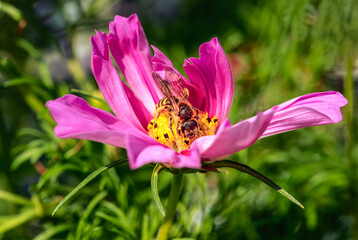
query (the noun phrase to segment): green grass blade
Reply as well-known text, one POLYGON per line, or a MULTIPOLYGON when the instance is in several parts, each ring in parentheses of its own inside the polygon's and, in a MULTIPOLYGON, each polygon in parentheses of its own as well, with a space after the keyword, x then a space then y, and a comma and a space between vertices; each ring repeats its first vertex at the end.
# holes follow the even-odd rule
POLYGON ((26 39, 18 39, 16 42, 18 46, 22 48, 26 51, 27 51, 29 55, 35 59, 37 63, 37 66, 41 79, 42 82, 47 88, 52 89, 54 85, 53 83, 51 74, 48 66, 43 58, 41 51, 40 51, 26 39))
POLYGON ((62 224, 64 225, 60 225, 52 227, 47 230, 46 230, 40 234, 36 236, 33 240, 44 240, 55 239, 52 237, 61 232, 63 232, 71 228, 71 224, 62 224))
POLYGON ((294 203, 301 207, 304 210, 304 206, 291 195, 286 191, 271 180, 262 174, 246 165, 228 160, 222 160, 224 161, 219 161, 206 164, 209 166, 217 168, 222 167, 229 167, 248 174, 258 179, 267 185, 274 189, 294 203))
POLYGON ((18 77, 20 78, 15 78, 7 81, 3 83, 3 86, 6 87, 11 87, 26 84, 34 84, 41 85, 41 82, 38 80, 33 78, 23 77, 18 77))
POLYGON ((2 234, 23 224, 26 222, 27 222, 38 217, 35 208, 31 208, 22 212, 17 215, 11 216, 7 216, 7 218, 2 220, 0 223, 0 234, 2 234))
POLYGON ((1 190, 0 191, 0 199, 8 201, 14 203, 22 205, 31 205, 31 200, 28 199, 18 195, 16 195, 12 193, 1 190))
POLYGON ((81 235, 83 231, 86 221, 92 212, 93 210, 101 200, 102 200, 109 194, 106 192, 102 192, 100 193, 94 197, 88 205, 84 213, 83 213, 76 230, 75 237, 76 240, 80 240, 81 239, 81 235))
POLYGON ((87 92, 83 90, 77 89, 71 89, 71 93, 78 94, 79 94, 83 96, 92 98, 101 102, 105 104, 107 104, 105 100, 98 97, 94 96, 87 92))
POLYGON ((303 209, 304 209, 304 206, 291 195, 286 191, 282 188, 276 191, 278 191, 278 192, 293 202, 299 206, 303 209))
POLYGON ((166 215, 163 205, 162 205, 158 191, 158 179, 160 171, 164 168, 161 164, 156 164, 156 165, 153 170, 151 178, 151 187, 154 199, 155 202, 159 210, 163 217, 167 216, 166 215))
POLYGON ((8 15, 13 19, 18 22, 23 18, 20 10, 12 5, 9 4, 1 1, 0 4, 0 12, 2 12, 8 15))
POLYGON ((71 198, 82 188, 86 185, 96 177, 103 172, 113 167, 122 163, 127 162, 126 158, 125 160, 119 160, 111 163, 98 169, 93 172, 88 176, 79 184, 58 204, 52 214, 53 217, 56 212, 57 212, 60 207, 61 207, 71 198))

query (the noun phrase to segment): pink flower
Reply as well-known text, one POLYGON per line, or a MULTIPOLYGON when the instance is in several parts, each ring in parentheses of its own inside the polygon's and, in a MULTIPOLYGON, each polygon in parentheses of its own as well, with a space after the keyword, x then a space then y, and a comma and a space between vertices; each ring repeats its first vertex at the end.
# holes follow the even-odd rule
POLYGON ((332 91, 309 94, 295 98, 233 125, 231 125, 227 118, 232 103, 233 93, 233 80, 227 58, 217 38, 201 45, 199 51, 199 58, 190 58, 184 62, 184 70, 189 80, 180 74, 174 67, 172 63, 161 51, 154 47, 154 58, 151 51, 140 23, 136 15, 132 15, 128 18, 117 16, 109 25, 110 31, 108 35, 99 32, 91 38, 92 48, 92 72, 103 95, 115 115, 89 106, 85 100, 73 95, 67 95, 46 104, 57 124, 54 131, 58 138, 71 138, 86 139, 116 146, 127 150, 130 165, 132 169, 138 168, 147 163, 160 163, 176 168, 201 168, 201 161, 207 161, 220 160, 253 144, 259 139, 268 136, 305 127, 336 123, 342 120, 340 108, 348 102, 340 93, 332 91), (188 101, 202 113, 207 113, 210 119, 217 117, 218 123, 215 135, 203 136, 193 141, 187 149, 178 152, 148 135, 148 126, 156 109, 156 105, 164 96, 155 83, 152 73, 155 72, 164 78, 165 69, 172 68, 181 79, 184 87, 188 89, 189 93, 188 101), (123 82, 111 61, 110 51, 128 84, 123 82))

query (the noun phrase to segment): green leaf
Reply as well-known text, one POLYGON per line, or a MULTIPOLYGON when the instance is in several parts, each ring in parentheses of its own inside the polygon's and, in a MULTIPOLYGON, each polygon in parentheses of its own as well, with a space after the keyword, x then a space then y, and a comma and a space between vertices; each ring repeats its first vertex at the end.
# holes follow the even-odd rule
POLYGON ((7 14, 16 21, 18 21, 18 22, 23 18, 20 10, 13 6, 7 3, 4 3, 2 0, 0 3, 0 11, 7 14))
POLYGON ((107 104, 105 100, 94 96, 87 92, 82 90, 76 89, 71 89, 71 93, 83 95, 83 96, 92 98, 101 102, 105 104, 107 104))
POLYGON ((23 129, 19 129, 16 134, 20 137, 23 136, 27 135, 39 138, 47 138, 47 135, 43 132, 37 129, 33 128, 21 128, 23 129))
POLYGON ((18 70, 14 63, 7 58, 0 58, 0 71, 5 78, 9 79, 19 77, 21 74, 18 70))
POLYGON ((25 222, 29 221, 38 217, 37 214, 36 209, 34 208, 30 208, 18 214, 19 215, 6 216, 6 220, 4 217, 0 223, 0 234, 2 234, 25 223, 25 222))
POLYGON ((110 202, 104 200, 103 205, 111 214, 111 215, 106 215, 109 217, 108 219, 113 215, 116 215, 114 216, 116 220, 115 220, 111 222, 121 228, 127 232, 132 236, 135 237, 136 233, 133 231, 134 227, 133 222, 133 218, 131 218, 131 214, 129 212, 127 216, 124 211, 120 208, 114 204, 110 202))
POLYGON ((8 192, 1 190, 0 191, 0 199, 8 201, 14 203, 24 205, 31 205, 31 201, 28 199, 18 195, 8 192))
POLYGON ((87 218, 89 217, 93 210, 101 200, 102 200, 109 194, 105 191, 104 191, 95 196, 88 205, 84 213, 83 213, 78 225, 77 226, 75 237, 77 240, 81 239, 81 235, 83 231, 87 218))
POLYGON ((44 152, 40 149, 42 148, 32 148, 24 151, 16 157, 13 161, 11 165, 11 170, 16 170, 20 166, 26 162, 31 160, 32 159, 39 159, 44 152))
POLYGON ((71 170, 72 171, 83 171, 83 167, 77 165, 72 163, 67 163, 65 164, 58 164, 52 167, 47 169, 47 170, 42 176, 37 183, 37 187, 38 189, 42 189, 46 183, 48 183, 49 180, 53 180, 52 181, 56 180, 61 173, 71 170))
MULTIPOLYGON (((117 218, 119 217, 112 216, 103 212, 96 212, 96 216, 97 216, 101 218, 110 223, 115 225, 125 231, 120 231, 121 234, 126 233, 134 239, 137 239, 136 236, 135 232, 131 229, 133 228, 127 224, 126 225, 126 221, 122 221, 124 220, 117 218)), ((124 238, 127 239, 129 238, 124 238)))
POLYGON ((278 191, 278 192, 293 202, 299 206, 303 209, 304 209, 304 206, 291 195, 285 190, 282 188, 276 191, 278 191))
POLYGON ((24 84, 36 84, 41 85, 41 82, 38 80, 33 78, 23 77, 18 77, 20 78, 15 78, 7 81, 4 83, 3 84, 4 87, 11 87, 24 84))
POLYGON ((61 224, 63 225, 54 226, 46 230, 40 234, 35 237, 34 240, 42 240, 55 239, 52 237, 59 233, 67 230, 71 228, 71 224, 61 224))
POLYGON ((96 177, 103 172, 117 165, 127 162, 127 159, 123 159, 111 163, 98 169, 93 172, 88 176, 63 199, 56 207, 52 214, 52 217, 59 209, 59 208, 63 205, 71 198, 82 188, 86 185, 96 177))
POLYGON ((193 238, 174 238, 171 240, 196 240, 193 238))
POLYGON ((166 215, 163 205, 162 205, 158 191, 158 177, 161 170, 165 168, 160 164, 156 164, 156 165, 153 170, 151 178, 151 187, 154 199, 155 202, 159 210, 163 217, 167 216, 166 215))
POLYGON ((43 59, 41 51, 40 51, 28 41, 25 39, 18 39, 16 42, 18 46, 22 48, 32 57, 37 61, 37 65, 41 78, 43 84, 50 89, 52 89, 54 85, 53 83, 51 74, 49 69, 44 59, 43 59))
POLYGON ((29 161, 33 164, 35 164, 41 157, 47 153, 56 151, 56 145, 49 141, 48 141, 41 139, 36 139, 27 144, 27 149, 24 150, 16 156, 11 165, 11 170, 15 170, 19 168, 19 166, 20 166, 26 162, 29 161))
POLYGON ((262 174, 246 165, 228 160, 224 160, 211 163, 209 163, 205 164, 208 166, 217 168, 222 167, 229 167, 248 174, 258 179, 277 191, 284 196, 299 206, 304 210, 304 206, 291 195, 286 191, 271 180, 262 174))

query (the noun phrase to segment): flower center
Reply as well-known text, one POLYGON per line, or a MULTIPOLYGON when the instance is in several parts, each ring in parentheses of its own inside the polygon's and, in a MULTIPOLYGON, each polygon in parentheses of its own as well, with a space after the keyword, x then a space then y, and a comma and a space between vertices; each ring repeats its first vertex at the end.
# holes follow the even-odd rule
POLYGON ((147 126, 148 134, 159 142, 173 149, 178 152, 189 149, 193 141, 202 136, 214 135, 218 125, 218 120, 216 116, 209 118, 207 112, 203 112, 193 107, 187 100, 180 102, 180 99, 176 104, 178 107, 176 111, 171 104, 169 99, 165 97, 166 98, 161 99, 157 105, 154 113, 154 117, 147 126))

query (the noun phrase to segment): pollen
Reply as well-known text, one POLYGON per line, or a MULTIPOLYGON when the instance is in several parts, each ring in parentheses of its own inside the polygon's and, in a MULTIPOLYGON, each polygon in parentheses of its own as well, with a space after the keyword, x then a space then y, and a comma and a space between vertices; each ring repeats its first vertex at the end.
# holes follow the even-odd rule
POLYGON ((211 135, 214 135, 218 126, 218 120, 216 116, 210 118, 206 112, 202 112, 198 110, 196 115, 189 120, 184 121, 179 118, 176 113, 172 112, 172 111, 156 109, 154 116, 156 116, 150 122, 147 127, 149 136, 155 139, 159 142, 169 147, 178 152, 184 150, 189 149, 191 144, 200 137, 211 135), (187 130, 189 127, 189 135, 187 130))

